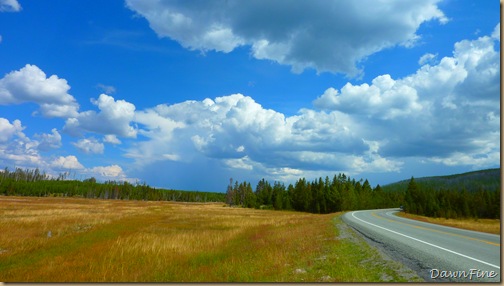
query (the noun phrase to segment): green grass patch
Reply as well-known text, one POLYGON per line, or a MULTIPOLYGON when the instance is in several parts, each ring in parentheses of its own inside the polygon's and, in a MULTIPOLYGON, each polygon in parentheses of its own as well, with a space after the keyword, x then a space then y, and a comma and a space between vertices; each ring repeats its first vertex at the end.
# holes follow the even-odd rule
POLYGON ((390 260, 375 248, 370 246, 352 229, 347 226, 341 219, 341 214, 333 218, 335 239, 327 239, 323 246, 323 250, 318 257, 314 257, 304 262, 304 268, 300 268, 307 272, 298 276, 304 276, 301 281, 340 282, 420 282, 424 281, 414 272, 400 263, 390 260))

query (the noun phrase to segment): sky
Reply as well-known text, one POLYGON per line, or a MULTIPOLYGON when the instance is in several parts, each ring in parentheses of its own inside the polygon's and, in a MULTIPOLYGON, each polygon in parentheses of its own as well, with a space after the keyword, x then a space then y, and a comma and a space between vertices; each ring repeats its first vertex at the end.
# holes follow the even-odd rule
POLYGON ((302 177, 309 180, 341 173, 356 179, 368 179, 373 187, 415 177, 444 175, 500 167, 500 2, 493 0, 352 0, 271 1, 251 0, 127 0, 123 1, 57 0, 40 1, 0 0, 0 168, 37 168, 55 176, 67 172, 69 178, 144 182, 156 188, 225 192, 230 178, 255 184, 263 178, 288 184, 302 177))

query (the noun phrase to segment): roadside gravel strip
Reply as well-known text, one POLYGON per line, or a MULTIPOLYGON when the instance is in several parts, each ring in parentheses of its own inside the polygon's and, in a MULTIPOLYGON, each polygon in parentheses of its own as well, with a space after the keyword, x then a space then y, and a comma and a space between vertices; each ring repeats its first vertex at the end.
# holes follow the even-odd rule
POLYGON ((427 282, 501 282, 500 259, 500 236, 474 232, 469 232, 458 229, 446 227, 399 218, 393 215, 398 209, 388 209, 386 210, 376 210, 349 212, 342 215, 342 220, 363 236, 369 244, 378 248, 396 261, 400 262, 412 269, 427 282))

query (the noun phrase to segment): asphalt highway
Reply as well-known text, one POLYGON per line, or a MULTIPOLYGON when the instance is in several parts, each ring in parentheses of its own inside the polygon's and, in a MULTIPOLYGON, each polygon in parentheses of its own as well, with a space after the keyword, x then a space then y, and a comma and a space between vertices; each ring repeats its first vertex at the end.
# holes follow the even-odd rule
POLYGON ((362 234, 391 257, 402 262, 414 270, 428 282, 501 282, 500 259, 500 236, 496 235, 448 227, 407 219, 393 215, 400 209, 382 209, 348 212, 343 215, 343 220, 350 226, 362 234))

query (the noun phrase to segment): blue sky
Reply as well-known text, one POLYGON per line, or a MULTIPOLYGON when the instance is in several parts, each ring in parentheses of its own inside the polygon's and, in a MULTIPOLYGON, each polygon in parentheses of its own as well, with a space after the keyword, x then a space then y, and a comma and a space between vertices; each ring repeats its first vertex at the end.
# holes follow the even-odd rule
POLYGON ((0 163, 2 167, 40 168, 51 174, 70 172, 70 178, 83 179, 93 176, 101 180, 145 181, 153 187, 224 192, 230 178, 255 183, 262 178, 289 184, 303 176, 310 180, 342 172, 356 179, 367 178, 373 186, 414 177, 450 174, 500 166, 500 18, 498 1, 377 1, 373 0, 345 1, 258 1, 217 0, 213 1, 58 1, 0 0, 0 163))

